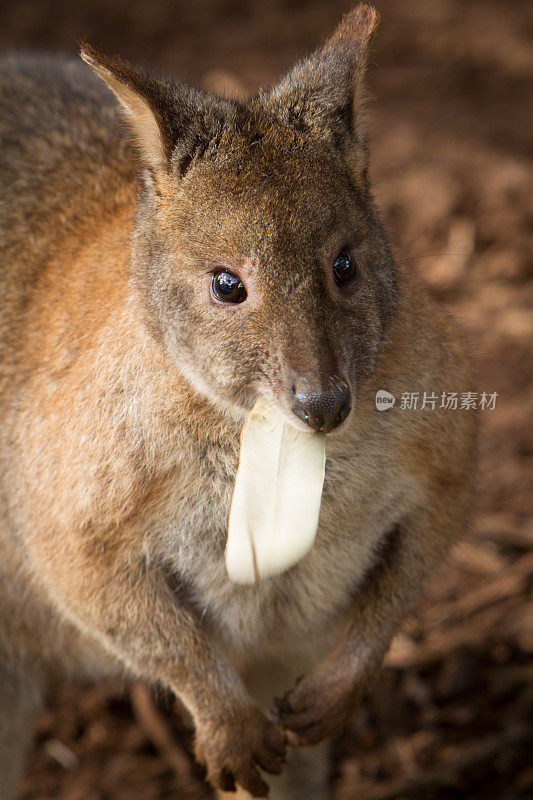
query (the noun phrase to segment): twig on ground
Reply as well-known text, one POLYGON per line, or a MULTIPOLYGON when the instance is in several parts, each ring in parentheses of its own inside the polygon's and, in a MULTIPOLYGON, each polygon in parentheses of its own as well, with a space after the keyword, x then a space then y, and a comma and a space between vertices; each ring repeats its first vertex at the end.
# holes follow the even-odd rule
MULTIPOLYGON (((440 767, 433 770, 422 771, 412 776, 365 788, 361 786, 357 793, 357 800, 392 800, 416 792, 420 792, 440 787, 457 787, 461 782, 462 773, 472 767, 485 762, 496 756, 505 748, 518 746, 527 741, 531 736, 531 732, 524 729, 519 729, 500 735, 491 736, 461 749, 461 754, 456 758, 449 760, 440 767)), ((349 800, 348 796, 341 793, 338 800, 349 800)))
MULTIPOLYGON (((513 622, 506 627, 506 638, 515 639, 520 628, 526 629, 526 611, 521 597, 511 596, 500 603, 484 609, 482 624, 473 625, 469 618, 461 622, 456 620, 453 625, 439 629, 435 626, 426 634, 420 643, 404 633, 396 637, 385 660, 385 666, 395 669, 403 669, 412 667, 420 669, 445 659, 456 649, 465 646, 471 648, 481 647, 495 635, 495 631, 500 629, 502 615, 507 613, 513 622)), ((523 637, 528 632, 522 630, 523 637)))
POLYGON ((501 574, 486 585, 479 588, 452 602, 437 604, 429 613, 427 617, 427 625, 436 625, 447 624, 461 620, 476 613, 519 594, 526 588, 528 579, 533 575, 533 551, 522 556, 506 568, 503 575, 501 574))
POLYGON ((476 539, 484 541, 489 540, 501 546, 511 547, 526 550, 533 548, 533 522, 522 520, 511 514, 505 512, 483 515, 472 533, 476 539))
MULTIPOLYGON (((463 541, 457 546, 453 552, 453 563, 473 574, 484 576, 491 576, 502 575, 509 564, 509 560, 501 554, 496 552, 491 552, 486 543, 481 541, 463 541)), ((489 543, 489 547, 495 546, 489 543)))
POLYGON ((172 768, 181 784, 189 784, 193 782, 192 760, 172 734, 167 724, 158 711, 154 704, 150 690, 144 684, 135 684, 131 690, 132 705, 138 721, 144 732, 165 760, 172 768))

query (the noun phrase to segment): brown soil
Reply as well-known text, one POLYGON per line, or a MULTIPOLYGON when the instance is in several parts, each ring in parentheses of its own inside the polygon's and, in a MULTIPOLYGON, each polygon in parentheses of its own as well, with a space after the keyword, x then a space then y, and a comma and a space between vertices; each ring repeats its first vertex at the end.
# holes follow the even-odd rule
MULTIPOLYGON (((529 0, 376 0, 383 18, 368 76, 374 99, 369 108, 375 191, 399 258, 422 275, 435 295, 460 319, 478 364, 478 390, 498 394, 495 410, 482 412, 479 489, 473 531, 431 583, 424 604, 395 643, 376 689, 355 715, 349 730, 335 744, 333 784, 335 800, 357 800, 469 798, 473 800, 516 800, 533 796, 532 734, 533 704, 533 614, 529 599, 533 546, 531 463, 533 449, 531 371, 531 231, 533 200, 531 141, 533 114, 529 81, 533 65, 533 14, 529 0)), ((75 38, 83 37, 106 50, 200 80, 212 87, 250 90, 275 78, 292 61, 319 42, 349 4, 340 0, 198 0, 194 3, 150 0, 77 0, 20 0, 0 6, 0 50, 22 47, 73 50, 75 38)), ((190 768, 185 751, 191 733, 167 700, 158 701, 158 712, 140 688, 133 696, 114 684, 84 689, 65 687, 51 709, 39 719, 37 739, 20 796, 21 800, 148 800, 210 796, 193 771, 186 788, 183 779, 190 768)))

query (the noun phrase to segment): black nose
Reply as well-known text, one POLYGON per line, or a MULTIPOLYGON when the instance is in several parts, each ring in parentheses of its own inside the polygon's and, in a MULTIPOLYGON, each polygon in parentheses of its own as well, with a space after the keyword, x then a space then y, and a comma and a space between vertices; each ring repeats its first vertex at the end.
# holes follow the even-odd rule
POLYGON ((296 380, 294 386, 294 402, 292 409, 295 414, 312 428, 317 431, 329 432, 341 424, 348 416, 351 406, 351 396, 349 386, 344 380, 334 378, 329 380, 325 386, 314 387, 306 381, 296 380))

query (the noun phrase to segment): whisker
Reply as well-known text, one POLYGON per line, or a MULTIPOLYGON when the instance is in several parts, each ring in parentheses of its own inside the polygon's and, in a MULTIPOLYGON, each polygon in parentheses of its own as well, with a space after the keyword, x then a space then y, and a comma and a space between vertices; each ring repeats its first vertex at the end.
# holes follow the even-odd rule
POLYGON ((458 252, 454 253, 446 252, 435 252, 437 253, 432 253, 421 255, 400 259, 396 258, 396 263, 404 263, 408 262, 415 261, 427 258, 442 257, 464 257, 468 254, 465 252, 458 252))

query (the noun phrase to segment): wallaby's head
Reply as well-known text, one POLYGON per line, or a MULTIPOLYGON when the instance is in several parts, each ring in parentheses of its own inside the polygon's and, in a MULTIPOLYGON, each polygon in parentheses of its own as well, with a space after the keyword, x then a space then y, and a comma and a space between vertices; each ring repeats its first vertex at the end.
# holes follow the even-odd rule
POLYGON ((117 96, 129 121, 143 168, 134 246, 134 277, 152 327, 173 363, 196 389, 217 402, 244 414, 261 393, 292 423, 330 431, 342 422, 356 400, 358 383, 371 371, 395 301, 394 267, 369 194, 362 116, 364 71, 369 43, 378 20, 375 10, 362 4, 347 15, 325 46, 300 63, 275 86, 243 102, 231 101, 183 84, 157 79, 85 47, 81 54, 117 96))

